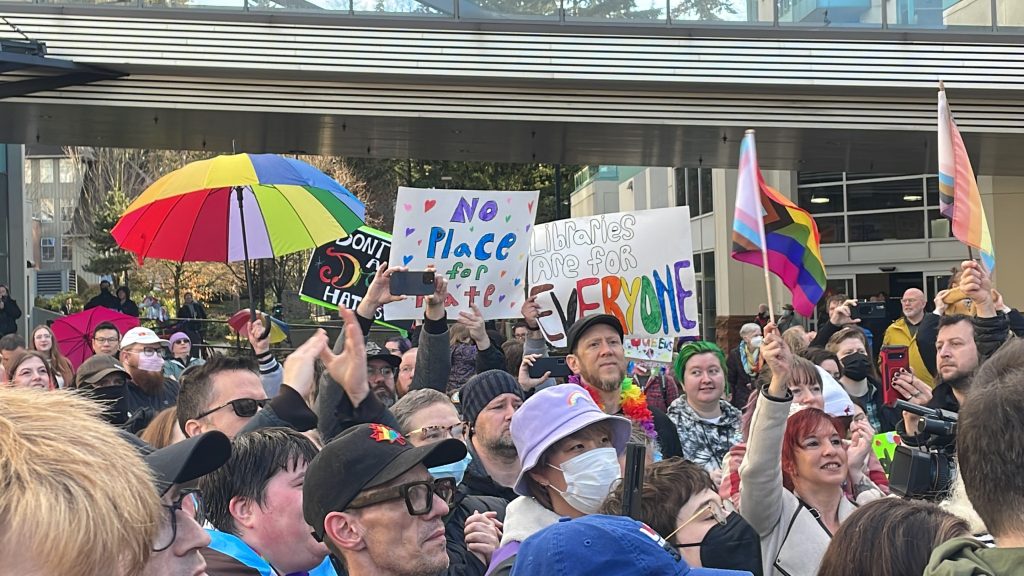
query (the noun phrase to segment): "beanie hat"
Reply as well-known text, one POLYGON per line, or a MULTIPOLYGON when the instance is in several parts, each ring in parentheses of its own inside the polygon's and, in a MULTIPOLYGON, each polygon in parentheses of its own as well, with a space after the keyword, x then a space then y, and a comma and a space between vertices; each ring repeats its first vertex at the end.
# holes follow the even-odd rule
POLYGON ((513 376, 504 370, 493 369, 476 375, 469 379, 459 392, 459 401, 462 408, 462 418, 473 427, 479 414, 494 398, 507 393, 516 395, 520 400, 524 400, 525 396, 521 387, 513 376))

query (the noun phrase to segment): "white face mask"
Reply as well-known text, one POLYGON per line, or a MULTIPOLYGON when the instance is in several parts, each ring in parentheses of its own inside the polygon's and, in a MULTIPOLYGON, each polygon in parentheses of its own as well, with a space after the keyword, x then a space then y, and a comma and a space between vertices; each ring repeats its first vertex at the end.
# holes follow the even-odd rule
POLYGON ((149 372, 161 372, 164 365, 164 361, 159 354, 155 354, 148 356, 140 353, 138 361, 138 369, 149 372))
POLYGON ((595 514, 610 492, 613 483, 622 476, 616 448, 606 447, 589 451, 562 463, 561 468, 548 464, 553 468, 562 471, 567 487, 564 492, 551 485, 573 508, 585 514, 595 514))
POLYGON ((763 342, 763 337, 761 336, 754 336, 751 340, 750 344, 752 348, 759 348, 763 342))

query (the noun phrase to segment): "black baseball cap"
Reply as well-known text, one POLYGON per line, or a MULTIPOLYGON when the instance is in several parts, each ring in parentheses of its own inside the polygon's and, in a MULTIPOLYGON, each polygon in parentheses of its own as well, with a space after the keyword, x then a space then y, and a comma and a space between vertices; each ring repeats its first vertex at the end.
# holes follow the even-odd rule
POLYGON ((575 322, 569 329, 567 333, 567 346, 569 353, 575 353, 576 346, 579 340, 587 330, 595 326, 603 324, 612 327, 619 335, 621 339, 624 335, 624 330, 618 318, 609 314, 598 314, 585 317, 575 322))
POLYGON ((209 431, 163 448, 155 450, 148 444, 129 433, 124 433, 124 437, 134 445, 152 471, 158 494, 162 496, 175 484, 185 483, 199 478, 221 467, 229 459, 231 452, 231 440, 220 431, 209 431))
POLYGON ((361 491, 390 482, 422 463, 428 468, 456 462, 464 458, 467 452, 465 444, 459 440, 449 439, 430 445, 414 447, 397 431, 384 424, 359 424, 347 430, 326 445, 308 466, 303 487, 303 514, 306 521, 313 528, 315 536, 322 541, 324 533, 324 521, 329 512, 344 511, 361 491))
POLYGON ((401 362, 401 358, 382 348, 374 342, 367 342, 366 344, 367 362, 374 360, 381 360, 386 362, 396 371, 399 367, 401 362))

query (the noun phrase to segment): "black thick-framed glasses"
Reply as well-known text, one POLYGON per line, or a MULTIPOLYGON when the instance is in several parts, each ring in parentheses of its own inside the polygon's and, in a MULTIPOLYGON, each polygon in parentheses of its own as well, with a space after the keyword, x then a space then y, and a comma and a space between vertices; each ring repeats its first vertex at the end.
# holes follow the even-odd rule
POLYGON ((175 542, 177 530, 177 512, 182 511, 192 516, 201 527, 205 524, 206 518, 205 507, 201 492, 197 489, 188 489, 181 491, 177 499, 169 505, 161 504, 162 508, 168 512, 169 516, 169 539, 164 539, 167 535, 162 528, 157 536, 152 551, 159 552, 166 550, 175 542))
POLYGON ((411 482, 370 492, 354 499, 347 508, 351 509, 364 508, 376 504, 404 498, 409 514, 415 516, 428 514, 432 509, 434 494, 439 497, 450 507, 454 501, 456 485, 455 479, 450 477, 411 482))
POLYGON ((242 398, 240 399, 235 399, 197 415, 195 419, 202 418, 226 407, 231 406, 237 416, 243 418, 255 416, 259 409, 265 406, 269 401, 269 399, 262 399, 242 398))

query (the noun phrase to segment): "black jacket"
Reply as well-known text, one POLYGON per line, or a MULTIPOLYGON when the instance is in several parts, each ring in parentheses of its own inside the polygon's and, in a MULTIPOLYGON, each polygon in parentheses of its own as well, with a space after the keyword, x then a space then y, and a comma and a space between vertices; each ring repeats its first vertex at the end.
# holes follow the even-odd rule
POLYGON ((748 374, 743 367, 740 347, 744 344, 740 344, 729 353, 726 362, 727 381, 729 386, 729 390, 732 395, 731 404, 741 410, 743 410, 747 403, 754 386, 754 377, 748 374))
POLYGON ((8 296, 2 297, 3 307, 0 311, 0 336, 15 333, 17 332, 17 319, 21 317, 22 313, 16 301, 8 296))
POLYGON ((683 452, 678 430, 674 424, 664 412, 656 409, 650 409, 653 417, 653 421, 658 438, 657 438, 663 458, 677 457, 684 458, 683 452))
POLYGON ((470 442, 467 447, 473 457, 465 474, 463 482, 460 486, 464 486, 467 494, 471 495, 501 498, 507 503, 518 497, 512 488, 499 485, 491 478, 470 442))
POLYGON ((97 307, 105 307, 115 311, 119 309, 120 302, 117 297, 108 291, 101 290, 99 294, 90 299, 84 306, 84 310, 86 310, 97 307))
POLYGON ((123 302, 118 301, 116 310, 122 313, 130 316, 137 317, 140 315, 138 307, 135 302, 130 299, 127 299, 123 302))
POLYGON ((445 519, 446 546, 450 562, 448 569, 439 576, 483 576, 488 568, 471 552, 466 547, 464 529, 467 518, 475 512, 494 511, 498 513, 498 520, 504 522, 506 500, 494 497, 471 495, 464 484, 460 484, 457 490, 454 503, 449 514, 445 519))

